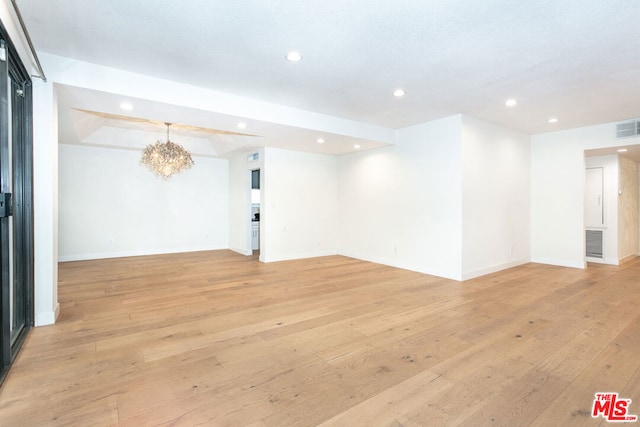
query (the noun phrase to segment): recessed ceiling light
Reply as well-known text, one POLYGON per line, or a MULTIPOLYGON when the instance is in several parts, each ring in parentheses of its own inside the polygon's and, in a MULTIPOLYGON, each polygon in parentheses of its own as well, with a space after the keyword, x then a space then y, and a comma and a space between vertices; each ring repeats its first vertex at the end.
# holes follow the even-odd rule
POLYGON ((508 99, 505 103, 506 106, 509 107, 513 107, 517 105, 517 101, 514 99, 508 99))
POLYGON ((623 149, 618 149, 617 152, 622 153, 626 152, 629 150, 625 148, 621 148, 623 149))
POLYGON ((297 62, 301 61, 302 57, 300 53, 296 51, 291 51, 286 55, 286 59, 291 62, 297 62))
POLYGON ((358 149, 362 147, 358 144, 356 144, 352 147, 355 149, 358 149))
POLYGON ((133 109, 133 105, 130 103, 126 102, 122 102, 120 105, 120 108, 124 110, 128 110, 128 111, 133 109))
POLYGON ((321 144, 325 143, 325 140, 322 138, 318 138, 316 142, 319 144, 321 144))
POLYGON ((403 97, 405 95, 405 91, 403 89, 399 88, 395 90, 394 89, 393 96, 398 97, 403 97))
POLYGON ((237 126, 238 129, 245 129, 247 126, 245 122, 238 122, 236 126, 237 126))
POLYGON ((548 123, 553 124, 553 123, 557 123, 558 122, 558 118, 553 117, 548 119, 548 123))

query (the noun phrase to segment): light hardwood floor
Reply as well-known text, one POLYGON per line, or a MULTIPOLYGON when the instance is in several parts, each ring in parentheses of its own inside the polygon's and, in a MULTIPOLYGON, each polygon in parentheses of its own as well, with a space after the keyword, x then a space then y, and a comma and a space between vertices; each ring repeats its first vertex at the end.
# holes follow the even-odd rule
POLYGON ((56 325, 33 329, 0 392, 0 426, 210 425, 215 426, 445 426, 571 426, 607 425, 602 418, 592 419, 590 414, 595 392, 617 392, 633 401, 630 413, 640 415, 640 262, 639 258, 619 267, 594 265, 581 270, 531 264, 461 283, 338 256, 265 264, 226 250, 193 253, 66 263, 59 264, 61 314, 56 325))

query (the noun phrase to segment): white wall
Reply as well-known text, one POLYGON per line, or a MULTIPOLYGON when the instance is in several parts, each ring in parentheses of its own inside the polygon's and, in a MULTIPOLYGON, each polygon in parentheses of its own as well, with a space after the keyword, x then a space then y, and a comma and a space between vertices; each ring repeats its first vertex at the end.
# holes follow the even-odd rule
POLYGON ((556 265, 585 268, 584 212, 585 150, 636 144, 640 143, 640 137, 615 139, 615 123, 599 125, 532 136, 532 158, 531 175, 532 179, 531 218, 531 249, 532 261, 556 265))
POLYGON ((585 157, 585 168, 592 168, 597 167, 603 169, 603 193, 602 197, 603 215, 603 222, 602 226, 594 227, 589 224, 585 223, 586 229, 593 230, 602 230, 603 234, 603 256, 601 260, 597 258, 587 258, 587 262, 593 262, 617 265, 619 256, 618 245, 619 238, 618 203, 619 170, 618 155, 593 156, 585 157))
POLYGON ((459 280, 461 276, 461 116, 458 115, 399 130, 395 146, 339 157, 339 252, 344 255, 407 269, 459 280))
POLYGON ((33 105, 34 111, 33 148, 34 174, 33 179, 34 193, 34 322, 36 326, 51 324, 55 322, 59 312, 59 306, 57 294, 58 270, 57 266, 58 256, 58 164, 57 113, 55 92, 52 84, 35 79, 33 83, 33 105))
POLYGON ((261 172, 261 189, 262 203, 260 207, 260 260, 266 262, 337 254, 338 205, 337 158, 333 156, 298 152, 273 148, 264 148, 264 166, 261 172))
POLYGON ((623 156, 619 156, 619 188, 620 194, 618 198, 619 237, 618 246, 618 257, 620 262, 637 255, 639 250, 639 230, 640 226, 639 205, 639 195, 638 164, 632 160, 623 156))
POLYGON ((463 174, 462 229, 462 276, 464 280, 525 263, 530 261, 530 137, 468 116, 462 116, 462 170, 463 174))
POLYGON ((261 192, 262 198, 260 222, 261 244, 260 259, 266 262, 337 254, 338 208, 337 158, 333 156, 314 154, 271 148, 264 148, 264 166, 261 172, 262 185, 261 192))
POLYGON ((137 151, 61 144, 59 148, 59 259, 63 261, 228 248, 228 160, 194 156, 195 165, 190 169, 175 175, 167 180, 158 177, 139 164, 141 153, 137 151))

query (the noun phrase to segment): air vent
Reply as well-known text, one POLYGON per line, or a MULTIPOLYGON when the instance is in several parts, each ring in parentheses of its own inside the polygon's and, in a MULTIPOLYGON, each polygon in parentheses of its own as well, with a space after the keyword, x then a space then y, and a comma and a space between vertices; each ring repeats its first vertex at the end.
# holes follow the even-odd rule
POLYGON ((633 122, 621 123, 616 125, 616 138, 624 138, 629 137, 636 136, 640 134, 640 121, 631 121, 633 122))
POLYGON ((603 234, 602 230, 586 230, 586 256, 590 257, 603 259, 603 234))

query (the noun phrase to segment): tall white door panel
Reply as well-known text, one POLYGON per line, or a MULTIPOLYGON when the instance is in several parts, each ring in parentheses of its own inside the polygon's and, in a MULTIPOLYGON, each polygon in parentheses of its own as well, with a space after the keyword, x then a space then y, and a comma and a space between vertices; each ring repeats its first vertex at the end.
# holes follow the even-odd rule
POLYGON ((585 202, 585 225, 588 227, 604 226, 603 176, 603 167, 586 168, 585 202))

